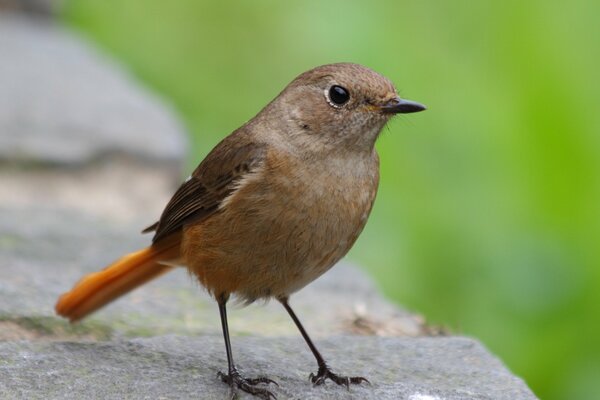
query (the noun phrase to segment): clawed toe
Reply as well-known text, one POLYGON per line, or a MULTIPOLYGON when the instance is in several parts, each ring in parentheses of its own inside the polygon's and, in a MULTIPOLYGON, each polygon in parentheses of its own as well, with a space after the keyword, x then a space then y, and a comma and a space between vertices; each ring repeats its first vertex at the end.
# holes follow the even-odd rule
POLYGON ((276 382, 266 377, 250 378, 244 378, 236 369, 228 374, 225 374, 219 371, 218 375, 224 383, 227 383, 232 389, 232 399, 235 398, 238 389, 263 399, 266 400, 276 399, 276 396, 271 391, 256 386, 262 384, 274 384, 278 386, 276 382))
POLYGON ((317 374, 310 373, 309 378, 314 385, 317 386, 322 384, 328 379, 339 385, 342 385, 349 389, 350 384, 360 384, 364 382, 370 384, 369 380, 363 377, 353 377, 341 376, 334 373, 326 366, 321 366, 317 374))

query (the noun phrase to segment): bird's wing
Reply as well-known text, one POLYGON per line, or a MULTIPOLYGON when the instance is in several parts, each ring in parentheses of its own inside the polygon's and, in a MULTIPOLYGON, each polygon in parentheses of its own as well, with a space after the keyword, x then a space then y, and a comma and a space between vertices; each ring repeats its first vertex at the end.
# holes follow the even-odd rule
POLYGON ((180 187, 173 196, 165 208, 158 222, 145 229, 144 233, 156 231, 153 241, 154 243, 182 229, 185 225, 203 220, 217 212, 222 201, 236 189, 236 183, 247 174, 253 171, 263 163, 266 151, 266 146, 252 142, 242 135, 233 134, 226 138, 213 149, 192 174, 180 187))

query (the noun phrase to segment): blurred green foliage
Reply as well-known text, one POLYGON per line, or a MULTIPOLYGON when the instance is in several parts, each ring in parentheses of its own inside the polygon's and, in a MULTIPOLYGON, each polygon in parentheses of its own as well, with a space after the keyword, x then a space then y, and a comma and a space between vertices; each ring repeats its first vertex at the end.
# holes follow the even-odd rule
POLYGON ((600 366, 600 129, 600 24, 600 3, 591 1, 420 1, 246 1, 79 0, 67 2, 64 19, 128 66, 134 74, 175 104, 193 134, 190 169, 223 137, 255 114, 300 72, 323 63, 350 61, 366 65, 393 79, 403 96, 427 104, 428 112, 397 118, 383 134, 378 145, 382 162, 380 193, 369 224, 350 256, 371 271, 388 295, 399 302, 426 315, 428 319, 481 339, 542 397, 548 399, 591 399, 597 395, 600 366))

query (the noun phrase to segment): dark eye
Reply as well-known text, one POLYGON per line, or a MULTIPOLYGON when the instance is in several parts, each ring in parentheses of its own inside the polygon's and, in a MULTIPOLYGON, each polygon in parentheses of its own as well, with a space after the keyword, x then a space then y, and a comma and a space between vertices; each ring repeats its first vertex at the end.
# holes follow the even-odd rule
POLYGON ((330 88, 329 93, 329 98, 333 105, 340 106, 349 101, 350 95, 346 89, 337 85, 335 85, 330 88))

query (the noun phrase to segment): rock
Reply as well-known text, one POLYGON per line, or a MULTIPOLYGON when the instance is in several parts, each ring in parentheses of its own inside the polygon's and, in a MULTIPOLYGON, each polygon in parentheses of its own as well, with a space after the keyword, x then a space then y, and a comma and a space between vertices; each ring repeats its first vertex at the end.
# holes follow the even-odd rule
POLYGON ((159 161, 179 170, 184 153, 185 141, 182 127, 171 108, 146 89, 136 83, 128 73, 61 27, 48 21, 28 18, 20 14, 0 13, 0 52, 3 56, 0 68, 0 161, 23 164, 80 165, 114 154, 122 154, 142 160, 159 161))
MULTIPOLYGON (((523 382, 511 374, 501 363, 474 340, 455 337, 417 338, 394 338, 335 336, 318 341, 318 346, 336 372, 368 376, 372 385, 351 386, 349 391, 330 382, 315 388, 307 379, 309 372, 316 372, 316 363, 301 338, 263 338, 251 337, 233 338, 234 356, 242 370, 250 377, 267 375, 280 385, 270 387, 278 399, 336 399, 451 400, 527 400, 536 398, 523 382)), ((221 399, 228 398, 229 388, 216 377, 216 372, 227 368, 224 348, 221 336, 210 335, 197 338, 170 336, 97 343, 49 342, 22 342, 0 343, 0 399, 178 399, 182 398, 221 399)), ((255 399, 245 394, 240 399, 255 399)))
POLYGON ((22 213, 49 214, 48 219, 56 212, 78 215, 86 215, 90 218, 97 218, 104 222, 111 221, 116 225, 139 224, 133 227, 134 234, 157 219, 181 180, 178 172, 152 164, 141 165, 129 159, 119 158, 66 170, 58 168, 22 168, 0 167, 0 184, 2 188, 0 195, 0 207, 10 214, 20 209, 22 213))
POLYGON ((0 13, 0 54, 4 55, 0 64, 0 182, 1 187, 0 206, 10 210, 23 210, 23 214, 42 209, 50 213, 72 210, 124 224, 136 221, 150 224, 160 213, 182 178, 181 168, 185 154, 186 136, 181 124, 170 106, 137 83, 127 72, 66 30, 48 20, 12 13, 0 13))

